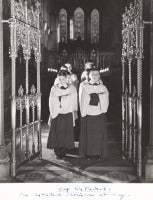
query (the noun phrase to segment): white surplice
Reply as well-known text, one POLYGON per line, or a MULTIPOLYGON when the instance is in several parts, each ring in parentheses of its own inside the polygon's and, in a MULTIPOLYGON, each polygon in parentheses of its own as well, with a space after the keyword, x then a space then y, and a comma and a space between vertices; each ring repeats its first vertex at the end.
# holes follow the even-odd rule
POLYGON ((76 88, 72 85, 68 85, 68 88, 66 89, 61 89, 58 85, 54 85, 51 89, 49 100, 50 117, 53 119, 57 117, 60 114, 74 113, 73 112, 78 110, 77 93, 77 92, 76 88), (58 99, 61 98, 61 101, 58 99))
POLYGON ((79 95, 79 102, 80 106, 81 116, 84 117, 87 115, 93 115, 91 116, 99 115, 103 113, 106 113, 108 109, 109 103, 109 93, 105 85, 101 84, 101 83, 98 85, 91 85, 86 81, 80 84, 79 95), (91 93, 95 93, 99 95, 99 101, 98 106, 89 105, 90 99, 90 94, 93 94, 91 93))

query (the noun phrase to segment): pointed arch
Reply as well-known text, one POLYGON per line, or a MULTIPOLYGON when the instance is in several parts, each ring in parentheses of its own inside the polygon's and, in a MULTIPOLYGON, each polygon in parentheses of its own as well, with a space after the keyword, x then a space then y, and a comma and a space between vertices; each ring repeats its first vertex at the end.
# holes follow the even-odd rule
POLYGON ((74 12, 74 38, 75 40, 79 39, 84 40, 84 28, 85 30, 84 25, 84 12, 82 8, 78 7, 74 12))
POLYGON ((99 41, 99 11, 96 9, 94 9, 91 13, 91 43, 98 43, 99 41))

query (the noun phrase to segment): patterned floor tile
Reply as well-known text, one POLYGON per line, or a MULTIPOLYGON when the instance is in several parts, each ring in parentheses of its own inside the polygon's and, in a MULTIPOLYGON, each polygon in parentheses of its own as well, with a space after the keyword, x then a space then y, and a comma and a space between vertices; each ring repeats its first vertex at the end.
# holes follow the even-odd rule
POLYGON ((22 181, 25 180, 26 174, 26 173, 19 172, 21 173, 17 175, 16 178, 17 179, 22 181))
POLYGON ((112 171, 112 172, 107 173, 99 177, 102 178, 104 180, 109 181, 113 183, 126 183, 134 181, 136 178, 136 176, 130 174, 125 172, 116 171, 112 171))
POLYGON ((93 166, 89 167, 85 170, 89 171, 93 171, 99 173, 97 172, 104 171, 132 171, 134 170, 130 167, 115 166, 93 166))
POLYGON ((37 183, 41 182, 45 182, 45 174, 44 174, 39 171, 40 172, 32 171, 34 172, 30 172, 27 174, 26 175, 24 179, 24 182, 29 183, 33 182, 37 183))
MULTIPOLYGON (((48 182, 54 180, 55 178, 55 174, 48 174, 48 172, 45 176, 45 182, 48 182)), ((57 177, 62 180, 61 177, 56 176, 57 177)), ((64 181, 64 180, 63 179, 63 181, 64 181)))

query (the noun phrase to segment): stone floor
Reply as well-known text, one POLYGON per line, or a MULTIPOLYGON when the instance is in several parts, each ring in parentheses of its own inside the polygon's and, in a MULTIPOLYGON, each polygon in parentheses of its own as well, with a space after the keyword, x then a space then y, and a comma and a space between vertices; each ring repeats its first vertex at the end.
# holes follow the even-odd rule
POLYGON ((14 182, 20 183, 18 182, 29 183, 68 183, 66 182, 73 183, 77 182, 80 183, 122 183, 137 182, 137 179, 134 173, 132 166, 125 160, 121 159, 121 138, 115 133, 115 128, 114 130, 111 125, 109 129, 108 142, 108 158, 100 161, 83 159, 78 156, 78 142, 74 143, 76 147, 74 151, 69 153, 65 159, 60 160, 56 158, 53 151, 46 148, 46 144, 48 135, 48 128, 47 124, 43 124, 42 129, 42 146, 43 144, 42 158, 41 160, 37 158, 24 165, 18 169, 16 177, 14 182), (112 135, 112 130, 114 131, 112 135))

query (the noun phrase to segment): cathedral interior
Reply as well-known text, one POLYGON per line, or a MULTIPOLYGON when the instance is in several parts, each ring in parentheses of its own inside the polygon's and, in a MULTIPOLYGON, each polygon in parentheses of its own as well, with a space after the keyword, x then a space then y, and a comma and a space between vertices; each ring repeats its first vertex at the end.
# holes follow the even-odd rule
POLYGON ((93 182, 111 183, 148 182, 153 182, 153 88, 152 84, 153 74, 153 2, 149 0, 44 0, 38 1, 34 0, 0 0, 0 38, 1 44, 0 53, 0 74, 0 109, 2 114, 0 116, 0 182, 93 182), (46 146, 49 129, 47 123, 49 115, 49 108, 48 103, 50 91, 60 67, 66 63, 72 64, 72 71, 77 75, 79 82, 86 62, 92 62, 100 71, 102 82, 107 86, 109 93, 109 106, 107 114, 108 140, 107 138, 108 150, 108 159, 103 161, 87 160, 83 160, 79 158, 78 153, 80 127, 79 118, 75 130, 75 149, 69 153, 65 160, 57 160, 54 155, 53 151, 47 149, 46 146))

